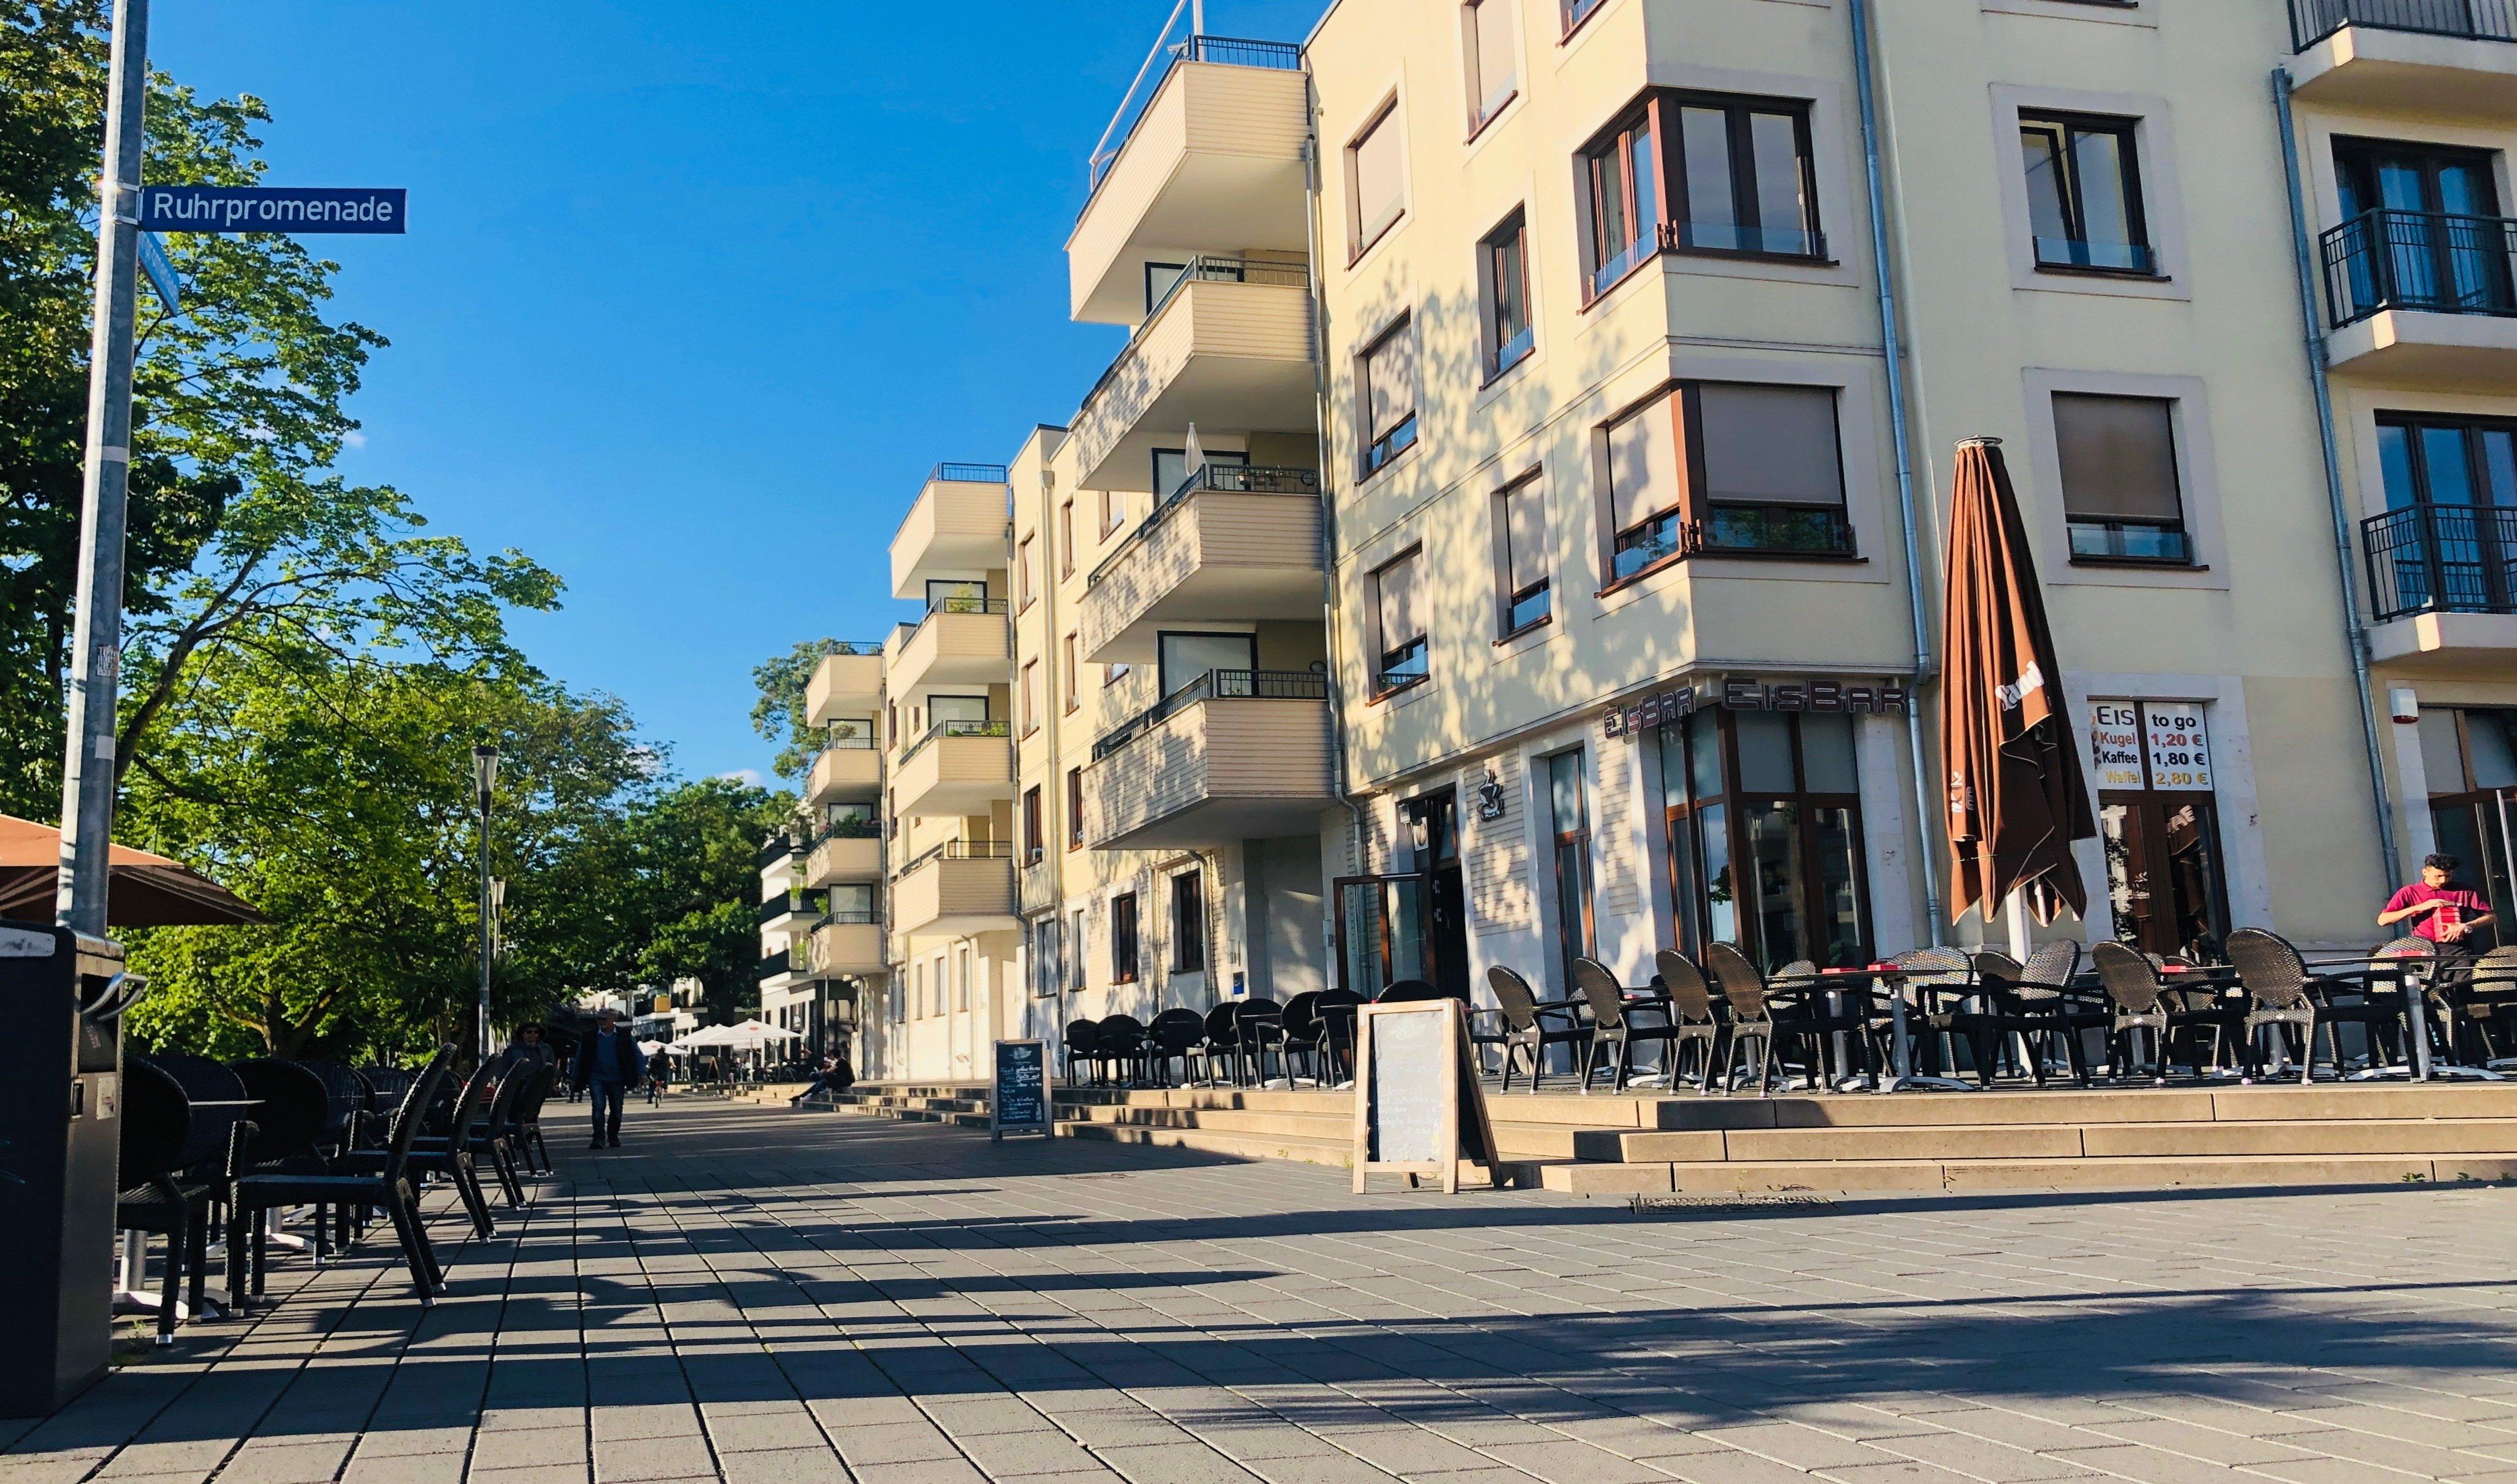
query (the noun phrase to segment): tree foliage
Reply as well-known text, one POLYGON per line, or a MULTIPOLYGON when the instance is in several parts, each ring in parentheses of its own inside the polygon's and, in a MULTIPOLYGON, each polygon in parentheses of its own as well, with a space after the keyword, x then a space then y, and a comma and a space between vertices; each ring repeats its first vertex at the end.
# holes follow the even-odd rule
POLYGON ((819 662, 825 656, 869 653, 872 647, 825 638, 797 643, 791 650, 759 663, 751 672, 759 694, 750 716, 755 733, 780 746, 772 766, 778 777, 801 785, 821 746, 821 731, 810 723, 806 690, 819 662))

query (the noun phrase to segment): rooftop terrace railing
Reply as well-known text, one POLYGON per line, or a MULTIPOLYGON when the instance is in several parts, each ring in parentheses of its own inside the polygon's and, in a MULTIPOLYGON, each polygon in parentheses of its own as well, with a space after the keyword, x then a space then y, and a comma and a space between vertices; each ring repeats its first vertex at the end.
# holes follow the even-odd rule
POLYGON ((929 482, 1002 484, 1009 482, 1009 469, 1004 465, 952 462, 937 463, 930 472, 929 482))
POLYGON ((1299 71, 1301 65, 1301 48, 1297 44, 1179 33, 1182 21, 1189 9, 1188 0, 1182 0, 1174 7, 1089 157, 1088 168, 1089 190, 1094 193, 1125 148, 1142 115, 1173 71, 1183 61, 1299 71))

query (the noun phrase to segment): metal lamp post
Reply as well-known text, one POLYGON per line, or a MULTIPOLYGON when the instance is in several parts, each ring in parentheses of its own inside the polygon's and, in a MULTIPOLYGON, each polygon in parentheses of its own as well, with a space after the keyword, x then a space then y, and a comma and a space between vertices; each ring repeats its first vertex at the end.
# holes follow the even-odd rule
POLYGON ((494 743, 475 745, 472 754, 479 819, 480 928, 480 966, 477 1042, 480 1056, 485 1060, 491 1054, 491 996, 493 954, 494 907, 490 856, 491 804, 500 753, 494 743))

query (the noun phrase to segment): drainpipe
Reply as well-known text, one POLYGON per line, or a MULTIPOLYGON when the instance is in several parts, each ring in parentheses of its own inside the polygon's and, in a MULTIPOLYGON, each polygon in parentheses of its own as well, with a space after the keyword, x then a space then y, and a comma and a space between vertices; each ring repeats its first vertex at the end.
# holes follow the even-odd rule
POLYGON ((2355 583, 2351 518, 2343 480, 2330 386, 2328 353, 2315 287, 2316 278, 2302 173, 2290 97, 2291 78, 2284 67, 2275 67, 2270 78, 2282 147, 2308 368, 2320 429, 2326 488, 2336 549, 2345 646, 2350 657, 2361 717, 2383 869, 2388 883, 2404 879, 2397 844, 2393 804, 2387 792, 2366 636, 2361 620, 2355 583))
POLYGON ((1343 673, 1336 569, 1338 550, 1329 445, 1332 427, 1325 357, 1328 327, 1320 267, 1323 244, 1320 206, 1321 184, 1317 124, 1319 109, 1315 85, 1305 64, 1308 129, 1302 150, 1306 176, 1306 210, 1310 251, 1308 268, 1316 421, 1318 429, 1325 636, 1329 668, 1326 689, 1332 728, 1333 788, 1350 818, 1351 849, 1357 874, 1366 870, 1364 812, 1346 785, 1347 737, 1340 680, 1343 673))
POLYGON ((1868 0, 1849 0, 1871 237, 1905 557, 1904 568, 1915 655, 1915 680, 1909 692, 1907 723, 1929 936, 1934 947, 1945 944, 1941 898, 1934 850, 1934 821, 1941 815, 1941 798, 1925 745, 1919 695, 1933 671, 1927 594, 1923 573, 1902 357, 1899 309, 1895 292, 1877 113, 1868 0))
MULTIPOLYGON (((1061 780, 1060 723, 1064 709, 1061 698, 1065 687, 1080 687, 1080 677, 1064 674, 1060 667, 1068 662, 1057 627, 1058 602, 1054 515, 1056 475, 1046 455, 1043 457, 1037 546, 1044 563, 1038 577, 1047 673, 1054 675, 1056 695, 1044 694, 1045 745, 1048 761, 1047 775, 1044 780, 1044 824, 1049 817, 1050 784, 1060 784, 1055 793, 1059 809, 1066 805, 1061 780)), ((1065 917, 1062 842, 1044 840, 1040 843, 1050 870, 1051 934, 1060 947, 1054 982, 1061 995, 1065 985, 1063 937, 1065 917)), ((1035 984, 1022 985, 1026 1034, 1030 1035, 1036 997, 1035 984)), ((1017 752, 1016 788, 1019 831, 1020 786, 1017 752)), ((1039 964, 1026 964, 1037 977, 1039 964)), ((1069 829, 1077 828, 1080 822, 1068 822, 1069 829)), ((1039 952, 1036 933, 1034 954, 1039 952)))

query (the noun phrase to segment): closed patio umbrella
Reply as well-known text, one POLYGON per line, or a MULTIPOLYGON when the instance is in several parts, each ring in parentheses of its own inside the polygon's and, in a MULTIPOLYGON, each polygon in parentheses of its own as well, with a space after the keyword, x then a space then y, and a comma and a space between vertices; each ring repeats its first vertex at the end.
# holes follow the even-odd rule
MULTIPOLYGON (((109 852, 108 924, 115 927, 251 924, 267 921, 261 912, 225 888, 171 859, 114 843, 109 852)), ((57 827, 0 814, 0 918, 46 922, 53 918, 60 866, 60 834, 57 827)))
POLYGON ((2084 914, 2087 895, 2070 844, 2097 834, 2026 530, 1997 440, 1981 438, 1958 445, 1947 551, 1941 720, 1952 859, 1951 917, 1977 906, 1988 923, 2004 899, 2016 892, 2040 923, 2051 924, 2065 906, 2084 914))

